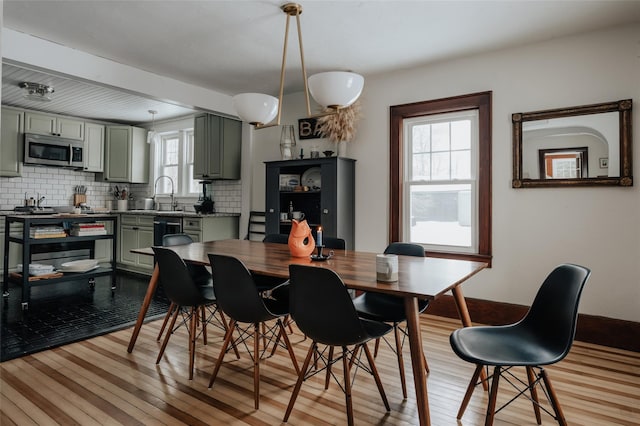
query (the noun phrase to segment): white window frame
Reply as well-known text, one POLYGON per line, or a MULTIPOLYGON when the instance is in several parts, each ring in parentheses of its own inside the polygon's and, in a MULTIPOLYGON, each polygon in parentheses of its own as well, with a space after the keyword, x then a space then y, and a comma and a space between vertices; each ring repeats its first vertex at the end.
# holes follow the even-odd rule
MULTIPOLYGON (((154 145, 153 178, 154 185, 157 178, 165 174, 163 171, 164 167, 162 163, 162 155, 165 142, 170 139, 178 138, 179 149, 178 150, 178 177, 177 182, 174 182, 175 186, 175 191, 174 196, 179 197, 197 197, 199 192, 190 192, 190 183, 193 178, 193 161, 189 161, 188 143, 190 140, 193 145, 193 137, 194 131, 192 127, 188 129, 183 129, 167 132, 163 132, 158 135, 157 141, 154 145)), ((170 192, 163 192, 158 189, 157 195, 170 195, 170 192)))
POLYGON ((423 246, 428 251, 443 251, 457 253, 467 253, 472 254, 478 252, 479 231, 478 218, 478 186, 479 172, 478 168, 479 138, 479 109, 471 109, 462 111, 450 112, 403 119, 403 153, 405 168, 403 187, 402 228, 403 241, 414 242, 423 246), (451 186, 453 188, 460 185, 469 185, 471 192, 470 202, 471 208, 470 216, 471 236, 470 245, 466 246, 457 245, 431 244, 411 240, 412 212, 411 205, 411 191, 416 188, 439 187, 451 186), (420 125, 433 124, 456 121, 459 120, 471 120, 471 138, 470 177, 466 179, 426 179, 412 180, 413 172, 413 135, 412 128, 420 125))

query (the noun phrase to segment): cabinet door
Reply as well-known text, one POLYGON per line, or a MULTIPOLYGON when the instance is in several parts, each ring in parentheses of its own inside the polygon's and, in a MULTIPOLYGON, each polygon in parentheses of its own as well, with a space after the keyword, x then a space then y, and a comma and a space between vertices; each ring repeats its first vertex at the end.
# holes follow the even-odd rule
POLYGON ((131 130, 131 126, 108 126, 106 129, 107 131, 105 157, 105 171, 104 176, 106 180, 117 182, 130 182, 130 176, 131 158, 129 149, 130 145, 131 130))
POLYGON ((56 133, 60 136, 73 139, 84 140, 84 133, 85 123, 82 121, 75 120, 64 118, 57 118, 56 133))
POLYGON ((209 115, 208 126, 209 137, 206 145, 207 147, 208 177, 215 178, 222 178, 222 137, 221 139, 222 131, 222 118, 217 116, 209 115))
POLYGON ((222 118, 222 142, 220 147, 221 175, 220 177, 226 179, 240 179, 241 169, 241 155, 242 133, 242 122, 232 119, 222 118))
POLYGON ((1 132, 0 139, 0 176, 14 177, 21 176, 22 170, 22 163, 23 141, 22 137, 23 113, 15 110, 7 109, 3 108, 1 112, 1 119, 0 128, 1 132))
MULTIPOLYGON (((138 234, 137 227, 121 225, 120 246, 120 261, 123 263, 133 265, 135 266, 137 262, 137 254, 131 253, 130 249, 139 248, 138 243, 138 234)), ((147 247, 151 246, 153 244, 149 244, 147 247)))
MULTIPOLYGON (((153 229, 145 228, 138 228, 138 244, 136 248, 140 248, 149 247, 153 246, 153 229)), ((154 265, 154 256, 138 255, 138 264, 152 269, 154 265)))
POLYGON ((92 172, 103 172, 104 168, 104 139, 105 127, 101 125, 90 123, 86 123, 85 128, 84 159, 84 170, 92 172))
POLYGON ((32 133, 48 135, 57 134, 56 117, 54 116, 48 115, 29 112, 25 112, 25 133, 32 133))
POLYGON ((201 115, 194 118, 194 175, 194 179, 202 179, 208 174, 207 163, 207 152, 208 128, 208 115, 201 115))

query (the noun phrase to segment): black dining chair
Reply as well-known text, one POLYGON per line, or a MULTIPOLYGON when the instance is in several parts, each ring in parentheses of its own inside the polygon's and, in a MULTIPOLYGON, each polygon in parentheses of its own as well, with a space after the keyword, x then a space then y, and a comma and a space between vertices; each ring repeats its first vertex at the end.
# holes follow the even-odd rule
MULTIPOLYGON (((361 317, 373 320, 392 323, 395 340, 395 348, 387 342, 387 345, 396 353, 400 375, 401 385, 404 399, 407 399, 407 388, 404 368, 403 351, 404 338, 407 334, 407 330, 399 326, 406 321, 404 299, 395 296, 372 292, 365 292, 354 299, 354 304, 358 313, 361 317)), ((425 257, 425 253, 424 249, 421 245, 409 243, 393 242, 385 249, 384 253, 420 257, 425 257)), ((428 306, 428 300, 420 300, 418 303, 418 309, 421 314, 428 306)), ((377 356, 380 339, 377 339, 373 356, 377 356)), ((429 372, 428 364, 423 354, 426 372, 429 372)))
POLYGON ((273 344, 271 356, 282 339, 291 359, 296 372, 299 373, 299 367, 282 321, 283 317, 289 313, 288 306, 274 299, 268 299, 261 297, 256 287, 251 273, 241 261, 234 257, 209 253, 209 257, 213 275, 213 284, 219 308, 230 317, 230 324, 225 336, 222 347, 209 382, 209 387, 212 387, 218 374, 229 344, 243 343, 247 349, 246 340, 252 336, 254 345, 252 357, 254 364, 254 401, 255 409, 259 408, 260 361, 265 357, 269 345, 273 344), (275 319, 275 325, 268 326, 261 330, 260 326, 275 319), (261 352, 260 345, 261 337, 266 340, 261 352), (238 339, 233 341, 233 334, 234 330, 238 332, 238 339), (248 325, 242 329, 240 323, 248 325))
POLYGON ((351 372, 353 365, 358 369, 362 369, 372 374, 386 409, 390 412, 390 407, 375 365, 374 359, 367 345, 370 340, 378 338, 391 331, 392 327, 386 323, 364 319, 358 316, 346 287, 339 276, 331 269, 293 264, 289 266, 290 272, 290 308, 291 314, 300 330, 312 340, 311 344, 290 399, 283 421, 287 423, 301 388, 303 381, 319 372, 311 363, 312 358, 321 359, 326 370, 325 390, 328 386, 330 377, 337 377, 330 371, 333 364, 342 360, 343 374, 343 383, 341 387, 345 394, 347 417, 349 426, 354 424, 351 388, 351 372), (360 360, 360 350, 364 350, 369 366, 360 360), (341 348, 341 356, 333 358, 335 346, 341 348), (319 344, 327 346, 319 350, 319 344), (328 347, 329 355, 324 356, 328 347))
POLYGON ((581 266, 570 264, 562 264, 555 268, 547 277, 538 291, 533 303, 524 318, 514 324, 499 326, 481 326, 469 327, 456 330, 450 335, 450 343, 453 350, 461 359, 477 365, 456 417, 461 419, 476 386, 484 381, 477 382, 481 372, 486 365, 487 381, 491 380, 485 422, 486 426, 492 425, 496 413, 523 394, 532 401, 537 423, 541 424, 541 409, 553 417, 561 425, 567 424, 556 394, 543 367, 561 361, 570 351, 575 335, 579 301, 584 286, 590 275, 590 270, 581 266), (518 394, 497 410, 495 409, 500 378, 504 379, 518 390, 518 394), (554 413, 550 412, 538 401, 537 385, 540 385, 554 413), (526 367, 527 383, 512 372, 512 367, 526 367), (493 372, 490 376, 489 366, 493 367, 493 372))
MULTIPOLYGON (((170 338, 175 329, 178 316, 182 317, 180 325, 184 325, 188 328, 189 336, 189 380, 193 379, 193 372, 195 356, 195 346, 198 335, 197 330, 198 314, 202 311, 202 333, 206 333, 206 325, 212 322, 217 311, 216 299, 212 286, 204 288, 198 285, 193 279, 188 267, 178 254, 168 248, 158 247, 152 247, 154 252, 159 270, 159 282, 168 298, 174 306, 169 327, 162 344, 159 355, 156 360, 156 365, 160 362, 170 338)), ((222 313, 220 312, 221 317, 217 325, 226 331, 226 322, 222 313)))
MULTIPOLYGON (((212 279, 211 274, 208 269, 203 265, 191 263, 186 263, 186 264, 194 282, 205 291, 207 287, 212 287, 212 279)), ((178 233, 174 234, 167 234, 162 237, 162 246, 167 247, 190 244, 193 243, 193 239, 187 233, 178 233)), ((176 306, 173 302, 171 302, 164 319, 156 340, 160 340, 168 322, 176 306)), ((206 345, 206 332, 202 334, 206 345)), ((205 312, 203 307, 202 313, 204 316, 205 312)))

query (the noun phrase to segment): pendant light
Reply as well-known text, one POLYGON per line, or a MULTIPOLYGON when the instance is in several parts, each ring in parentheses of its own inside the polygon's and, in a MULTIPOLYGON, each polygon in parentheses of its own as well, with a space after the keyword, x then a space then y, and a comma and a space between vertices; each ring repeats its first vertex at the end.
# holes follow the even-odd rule
POLYGON ((280 7, 286 16, 285 34, 280 77, 280 86, 278 99, 269 95, 257 93, 242 93, 233 97, 232 102, 235 109, 241 119, 253 125, 258 129, 280 125, 282 105, 290 17, 295 16, 296 20, 302 72, 307 113, 308 118, 337 113, 339 109, 344 108, 354 103, 361 94, 364 83, 364 77, 353 72, 337 71, 325 72, 313 75, 307 80, 307 74, 305 66, 300 19, 302 11, 302 5, 295 3, 287 3, 280 7), (310 107, 309 92, 317 103, 330 110, 330 112, 312 116, 310 107))
POLYGON ((147 136, 147 143, 150 144, 156 141, 157 136, 157 132, 155 130, 155 114, 157 114, 157 110, 148 110, 148 111, 152 116, 152 125, 150 130, 148 131, 147 136))

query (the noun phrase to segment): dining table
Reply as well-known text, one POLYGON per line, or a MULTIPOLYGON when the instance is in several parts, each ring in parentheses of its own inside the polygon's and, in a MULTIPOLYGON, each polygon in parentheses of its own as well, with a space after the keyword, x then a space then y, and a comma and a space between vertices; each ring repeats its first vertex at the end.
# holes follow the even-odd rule
MULTIPOLYGON (((376 262, 377 253, 351 250, 333 250, 329 259, 321 260, 313 260, 310 256, 292 257, 288 245, 246 240, 220 240, 205 242, 195 242, 190 244, 170 247, 186 262, 209 265, 208 253, 227 255, 239 258, 252 273, 285 279, 289 278, 289 264, 308 265, 330 269, 337 273, 347 287, 356 291, 377 292, 401 297, 404 301, 417 407, 420 425, 429 425, 430 421, 426 374, 423 354, 418 305, 418 300, 435 300, 451 290, 463 327, 472 325, 464 296, 460 285, 489 265, 485 262, 431 257, 398 256, 398 280, 393 282, 377 281, 376 262)), ((159 272, 156 264, 128 346, 129 354, 133 351, 137 338, 158 283, 159 272)), ((134 253, 144 255, 154 255, 151 247, 130 250, 134 253)))

